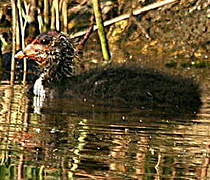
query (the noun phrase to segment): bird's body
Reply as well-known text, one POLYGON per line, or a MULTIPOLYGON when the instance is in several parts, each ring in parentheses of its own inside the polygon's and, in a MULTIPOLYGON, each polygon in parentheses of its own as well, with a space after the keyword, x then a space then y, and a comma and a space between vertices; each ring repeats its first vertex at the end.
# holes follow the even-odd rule
POLYGON ((62 95, 73 94, 71 93, 81 94, 92 99, 101 99, 107 101, 119 102, 118 103, 136 107, 141 109, 144 108, 154 109, 156 108, 168 111, 181 112, 186 110, 188 112, 197 112, 200 105, 201 105, 199 87, 192 79, 185 78, 178 76, 173 76, 153 69, 141 68, 135 65, 111 65, 104 67, 93 69, 83 73, 77 73, 74 69, 75 63, 73 59, 74 51, 71 41, 66 34, 55 32, 48 32, 40 35, 22 51, 15 56, 18 58, 29 57, 37 61, 41 68, 41 73, 39 78, 35 83, 34 90, 34 94, 39 96, 46 95, 45 89, 51 89, 58 87, 62 91, 62 95))

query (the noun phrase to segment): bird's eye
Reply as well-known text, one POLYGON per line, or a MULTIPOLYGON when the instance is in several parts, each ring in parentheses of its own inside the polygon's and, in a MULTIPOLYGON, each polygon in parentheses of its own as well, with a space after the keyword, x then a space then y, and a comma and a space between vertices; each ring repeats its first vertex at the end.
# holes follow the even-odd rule
POLYGON ((50 39, 42 39, 41 38, 40 43, 46 45, 50 43, 50 39))

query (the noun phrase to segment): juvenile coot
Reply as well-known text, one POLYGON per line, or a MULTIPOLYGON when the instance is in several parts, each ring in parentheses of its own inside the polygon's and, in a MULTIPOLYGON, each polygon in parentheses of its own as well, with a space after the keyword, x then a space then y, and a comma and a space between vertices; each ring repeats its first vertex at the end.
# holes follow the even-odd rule
POLYGON ((22 51, 18 52, 15 57, 20 59, 25 57, 29 57, 37 62, 40 66, 40 76, 34 85, 34 94, 38 96, 47 96, 49 92, 45 89, 53 89, 59 86, 59 90, 62 95, 72 94, 72 93, 80 94, 91 99, 99 99, 107 101, 111 101, 129 106, 134 106, 138 108, 160 109, 166 111, 182 112, 184 111, 196 113, 201 105, 199 86, 191 79, 171 75, 152 69, 142 68, 135 65, 111 65, 86 71, 82 73, 75 72, 75 68, 76 62, 74 62, 75 49, 72 44, 71 40, 67 34, 52 31, 50 32, 41 34, 30 44, 22 51))

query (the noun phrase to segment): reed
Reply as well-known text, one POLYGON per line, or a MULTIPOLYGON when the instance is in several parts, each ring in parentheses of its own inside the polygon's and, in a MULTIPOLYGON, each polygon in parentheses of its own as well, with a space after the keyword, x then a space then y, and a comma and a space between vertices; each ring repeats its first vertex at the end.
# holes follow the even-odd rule
POLYGON ((99 3, 99 0, 92 0, 94 14, 95 16, 96 24, 98 28, 98 34, 100 39, 102 52, 104 60, 107 62, 109 62, 110 58, 109 47, 108 49, 108 44, 105 33, 104 27, 103 25, 102 14, 99 3))
POLYGON ((11 0, 12 8, 12 38, 13 42, 12 51, 11 68, 10 81, 11 84, 14 84, 15 66, 15 61, 14 56, 16 52, 16 25, 17 15, 16 6, 16 2, 15 0, 11 0))
MULTIPOLYGON (((75 13, 75 9, 73 8, 69 10, 68 8, 72 0, 45 0, 41 1, 33 0, 30 1, 26 0, 11 0, 13 21, 12 23, 13 25, 13 50, 11 74, 11 82, 15 81, 14 80, 14 74, 15 68, 15 64, 14 55, 16 50, 23 49, 25 46, 26 39, 28 35, 31 36, 39 34, 46 31, 51 30, 63 31, 67 33, 69 32, 68 26, 69 20, 68 22, 68 17, 75 13)), ((98 33, 101 44, 102 53, 106 64, 110 60, 110 54, 108 44, 103 24, 102 15, 100 7, 98 0, 92 0, 93 10, 98 28, 98 33)), ((23 68, 24 73, 23 78, 23 83, 26 82, 27 61, 24 58, 24 64, 23 68)), ((89 1, 82 1, 80 8, 86 3, 89 1)), ((92 22, 89 23, 92 24, 92 22)))

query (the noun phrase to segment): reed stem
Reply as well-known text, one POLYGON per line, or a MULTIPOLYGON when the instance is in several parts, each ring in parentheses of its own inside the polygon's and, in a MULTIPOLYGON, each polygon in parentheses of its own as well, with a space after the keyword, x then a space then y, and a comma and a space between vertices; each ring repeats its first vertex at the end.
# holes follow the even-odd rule
POLYGON ((104 28, 103 23, 101 10, 99 4, 99 0, 92 0, 93 7, 96 23, 96 24, 98 28, 98 33, 101 44, 102 51, 103 57, 106 62, 109 62, 110 58, 110 56, 108 44, 106 37, 104 28))
POLYGON ((11 67, 10 82, 13 86, 14 82, 15 70, 15 60, 14 56, 16 52, 16 18, 17 20, 16 11, 16 2, 15 0, 11 0, 12 10, 12 37, 13 41, 12 50, 11 67))

